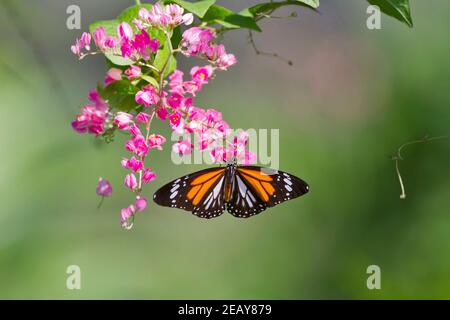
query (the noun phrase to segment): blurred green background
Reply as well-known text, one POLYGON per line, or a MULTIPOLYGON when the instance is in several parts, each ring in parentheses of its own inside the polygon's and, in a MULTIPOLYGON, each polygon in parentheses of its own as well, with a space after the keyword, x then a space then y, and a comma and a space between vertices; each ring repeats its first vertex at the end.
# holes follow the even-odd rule
MULTIPOLYGON (((67 299, 97 298, 126 299, 201 299, 450 298, 450 143, 443 140, 412 146, 404 151, 405 160, 400 163, 408 194, 407 200, 399 200, 399 186, 391 156, 402 143, 429 135, 448 134, 450 114, 450 43, 448 39, 450 3, 442 0, 412 1, 413 29, 383 14, 381 30, 371 31, 366 28, 366 2, 359 0, 321 0, 320 14, 296 9, 299 18, 265 20, 262 24, 263 33, 254 35, 260 49, 275 52, 294 61, 293 67, 275 59, 257 56, 248 42, 246 31, 229 32, 224 39, 228 49, 237 55, 240 63, 207 86, 197 100, 197 105, 218 108, 233 127, 280 129, 280 168, 303 178, 311 184, 311 192, 302 198, 283 204, 251 219, 237 219, 227 214, 211 221, 199 219, 185 212, 152 206, 137 216, 135 228, 129 233, 119 226, 119 209, 132 201, 132 196, 122 185, 125 172, 120 168, 120 158, 125 154, 122 137, 109 146, 99 143, 91 136, 79 136, 71 130, 70 121, 87 99, 87 91, 104 77, 105 68, 102 57, 92 57, 79 62, 70 52, 70 45, 82 31, 66 29, 66 7, 77 3, 82 9, 83 31, 93 21, 112 18, 134 1, 105 0, 87 1, 19 0, 0 3, 0 26, 3 34, 0 46, 1 149, 0 184, 0 298, 67 299), (110 179, 114 187, 113 196, 97 211, 96 182, 100 176, 110 179), (81 290, 66 290, 66 267, 73 264, 81 266, 81 290), (373 263, 381 268, 381 290, 368 290, 366 268, 373 263)), ((159 187, 176 177, 199 169, 193 166, 174 166, 170 160, 170 147, 150 161, 159 178, 146 190, 148 198, 159 187)), ((258 1, 218 1, 236 10, 258 1)), ((158 131, 168 134, 170 129, 158 122, 158 131)), ((286 8, 277 12, 279 16, 287 15, 295 9, 286 8)))

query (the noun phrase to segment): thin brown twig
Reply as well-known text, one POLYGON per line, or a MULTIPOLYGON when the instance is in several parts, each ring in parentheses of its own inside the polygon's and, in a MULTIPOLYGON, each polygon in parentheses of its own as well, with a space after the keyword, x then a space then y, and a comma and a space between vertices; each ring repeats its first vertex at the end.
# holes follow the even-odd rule
POLYGON ((286 63, 291 66, 293 65, 293 64, 292 60, 290 60, 276 53, 272 53, 263 51, 258 48, 254 40, 252 31, 250 29, 249 31, 249 41, 253 48, 256 54, 259 55, 271 57, 276 58, 286 63))
POLYGON ((396 154, 392 158, 395 162, 396 169, 396 173, 398 178, 401 189, 400 199, 406 199, 406 192, 405 187, 402 176, 400 172, 399 165, 399 161, 404 160, 402 153, 403 149, 408 146, 421 143, 430 142, 436 140, 444 139, 446 138, 450 138, 450 135, 446 135, 430 137, 428 135, 424 137, 424 138, 407 142, 401 145, 398 149, 396 154))

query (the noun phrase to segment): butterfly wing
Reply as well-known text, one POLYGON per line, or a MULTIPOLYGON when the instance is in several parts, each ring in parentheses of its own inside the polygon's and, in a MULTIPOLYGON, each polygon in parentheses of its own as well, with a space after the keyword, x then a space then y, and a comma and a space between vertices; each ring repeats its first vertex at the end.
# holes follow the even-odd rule
POLYGON ((309 188, 308 184, 299 178, 284 172, 256 166, 239 166, 236 171, 232 196, 227 208, 230 213, 239 217, 249 217, 259 213, 268 207, 272 207, 282 202, 296 198, 308 192, 309 188))
POLYGON ((225 208, 224 199, 225 175, 225 168, 208 168, 180 178, 173 181, 160 188, 154 195, 154 201, 160 205, 175 208, 179 208, 191 212, 197 216, 203 218, 213 218, 222 214, 225 208))
POLYGON ((257 214, 263 211, 267 208, 267 203, 262 200, 257 194, 249 183, 237 173, 234 176, 232 184, 232 191, 230 200, 227 204, 227 211, 236 217, 243 218, 247 218, 257 214))

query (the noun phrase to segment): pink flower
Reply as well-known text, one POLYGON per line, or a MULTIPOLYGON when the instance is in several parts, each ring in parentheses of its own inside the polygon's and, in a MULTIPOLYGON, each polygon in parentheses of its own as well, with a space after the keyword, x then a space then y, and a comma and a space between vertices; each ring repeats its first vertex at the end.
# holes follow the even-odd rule
POLYGON ((75 44, 71 46, 71 51, 75 54, 79 56, 80 58, 82 57, 82 53, 81 50, 84 49, 87 51, 90 51, 90 45, 92 38, 90 34, 91 33, 84 32, 79 40, 77 38, 75 44))
POLYGON ((141 68, 137 66, 133 65, 126 69, 125 72, 124 72, 128 79, 128 80, 132 80, 136 78, 138 78, 142 75, 141 68))
POLYGON ((244 165, 251 165, 256 163, 257 161, 257 157, 255 153, 251 151, 245 151, 244 153, 240 155, 240 162, 244 165))
POLYGON ((112 68, 108 70, 105 80, 105 84, 108 85, 116 81, 118 81, 122 79, 122 70, 117 68, 112 68))
POLYGON ((142 178, 143 183, 147 184, 156 179, 156 174, 151 171, 150 168, 146 168, 143 173, 142 178))
POLYGON ((136 199, 134 206, 138 212, 141 212, 145 210, 147 206, 147 199, 144 197, 137 196, 136 199))
POLYGON ((116 38, 110 36, 109 35, 105 41, 105 46, 107 46, 109 48, 115 48, 117 44, 117 42, 116 38))
POLYGON ((182 103, 184 98, 181 94, 177 93, 172 93, 171 95, 167 97, 167 103, 170 107, 175 109, 179 107, 182 103))
POLYGON ((194 17, 192 13, 188 13, 184 15, 183 14, 182 20, 183 20, 182 22, 186 25, 191 25, 193 23, 194 19, 194 17))
POLYGON ((131 26, 127 23, 125 22, 123 22, 119 24, 117 28, 117 33, 120 39, 123 40, 129 40, 133 38, 133 30, 131 26))
POLYGON ((96 191, 97 195, 104 197, 108 197, 111 196, 112 192, 112 187, 108 180, 107 180, 100 178, 96 188, 96 191))
POLYGON ((163 150, 162 149, 161 145, 165 143, 166 140, 164 136, 156 134, 152 134, 154 135, 150 135, 148 140, 149 148, 155 148, 159 150, 163 150))
POLYGON ((135 59, 134 55, 133 57, 134 49, 132 42, 130 40, 123 38, 125 39, 122 39, 120 48, 122 57, 127 58, 131 58, 132 60, 136 60, 135 59))
POLYGON ((183 87, 187 93, 189 93, 195 97, 197 92, 201 90, 201 84, 197 82, 193 81, 186 81, 185 83, 184 81, 183 87))
POLYGON ((75 119, 72 123, 72 127, 76 132, 81 133, 91 133, 97 135, 104 133, 104 124, 106 120, 106 115, 105 111, 98 110, 96 107, 87 105, 81 109, 81 113, 77 115, 75 119))
POLYGON ((181 24, 185 24, 188 25, 192 23, 194 18, 193 17, 192 13, 188 13, 184 15, 183 16, 184 10, 184 9, 178 5, 174 4, 170 4, 166 6, 165 11, 167 17, 169 18, 167 24, 174 26, 181 24))
POLYGON ((144 104, 146 107, 150 107, 152 105, 157 104, 160 100, 160 98, 156 90, 153 86, 149 85, 148 85, 144 87, 143 87, 141 91, 137 92, 135 98, 136 103, 140 104, 144 104))
POLYGON ((226 54, 221 55, 216 62, 216 66, 220 69, 222 70, 226 70, 230 67, 237 63, 237 61, 236 57, 232 54, 228 54, 224 53, 226 54))
POLYGON ((134 170, 132 171, 136 172, 143 169, 143 162, 135 158, 137 157, 133 156, 132 158, 128 160, 129 159, 124 158, 121 163, 124 168, 127 169, 134 170))
POLYGON ((205 114, 205 119, 208 125, 211 126, 215 125, 218 122, 222 121, 222 114, 219 112, 213 109, 208 109, 205 114))
POLYGON ((143 112, 139 113, 136 117, 136 121, 139 122, 147 124, 150 120, 150 115, 146 113, 143 112))
POLYGON ((114 123, 117 125, 120 130, 124 130, 128 129, 133 117, 132 115, 124 112, 117 112, 117 113, 114 119, 114 123))
POLYGON ((162 107, 158 108, 158 109, 156 113, 157 117, 161 120, 166 120, 169 116, 169 114, 166 108, 165 107, 162 107))
POLYGON ((133 226, 132 219, 136 210, 134 206, 132 205, 129 206, 129 207, 121 209, 121 217, 120 222, 122 227, 128 230, 130 230, 132 227, 133 226))
POLYGON ((128 151, 135 153, 138 156, 143 156, 147 155, 149 148, 149 147, 146 142, 144 137, 142 135, 138 135, 127 141, 125 147, 128 151))
POLYGON ((228 150, 225 148, 221 146, 217 147, 216 147, 211 150, 210 154, 212 158, 213 162, 219 163, 226 162, 228 158, 228 150))
POLYGON ((133 190, 137 188, 138 187, 137 180, 135 175, 131 173, 131 174, 126 175, 124 183, 126 187, 133 190))
POLYGON ((208 83, 208 79, 212 76, 213 72, 213 67, 209 65, 201 67, 197 66, 192 68, 190 73, 192 77, 192 80, 200 85, 208 83))
POLYGON ((148 10, 145 8, 141 8, 138 13, 139 19, 146 21, 149 21, 150 14, 148 10))
POLYGON ((192 151, 193 146, 191 142, 188 140, 181 140, 179 141, 173 145, 172 150, 175 153, 181 155, 179 156, 190 154, 192 151))
POLYGON ((169 76, 169 82, 170 92, 180 94, 178 95, 182 95, 186 92, 184 92, 183 83, 183 72, 177 69, 169 76))
POLYGON ((102 27, 98 27, 93 33, 93 35, 94 41, 99 50, 103 51, 107 48, 106 47, 105 43, 107 36, 105 29, 102 27))
POLYGON ((129 126, 128 131, 129 131, 131 135, 135 136, 139 135, 143 135, 142 134, 139 128, 136 124, 131 124, 133 125, 129 126))
POLYGON ((156 53, 160 45, 159 41, 155 38, 156 39, 151 39, 148 33, 144 30, 142 30, 141 33, 136 35, 133 42, 132 43, 134 50, 145 60, 149 60, 150 58, 150 54, 152 53, 156 53))
POLYGON ((91 89, 89 92, 88 96, 89 100, 95 104, 95 108, 100 111, 106 112, 108 109, 108 104, 101 98, 96 89, 91 89))
POLYGON ((181 44, 184 49, 186 49, 185 54, 189 56, 192 55, 198 55, 204 52, 204 51, 208 46, 210 41, 214 40, 214 32, 210 29, 205 29, 198 27, 193 27, 183 32, 181 44))
POLYGON ((151 11, 146 14, 143 12, 146 17, 146 20, 150 23, 154 25, 167 25, 169 20, 169 17, 165 15, 163 8, 159 3, 155 3, 152 7, 151 11))
POLYGON ((170 123, 174 128, 174 126, 176 127, 180 125, 182 114, 178 112, 176 112, 171 115, 170 114, 169 120, 170 118, 170 123))

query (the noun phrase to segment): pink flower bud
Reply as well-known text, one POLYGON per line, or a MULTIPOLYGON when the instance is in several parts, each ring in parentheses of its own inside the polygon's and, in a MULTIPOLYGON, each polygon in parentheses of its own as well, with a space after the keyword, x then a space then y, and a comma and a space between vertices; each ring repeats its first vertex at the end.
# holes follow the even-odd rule
POLYGON ((103 27, 99 27, 94 31, 93 35, 94 41, 99 50, 103 51, 106 49, 105 42, 107 35, 105 30, 103 27))
POLYGON ((174 153, 181 155, 179 156, 190 154, 192 151, 193 146, 191 142, 187 140, 181 140, 179 141, 173 145, 172 149, 174 153))
POLYGON ((154 135, 150 135, 148 140, 149 148, 155 148, 159 150, 162 150, 161 145, 164 144, 166 140, 164 136, 156 134, 152 134, 154 135))
POLYGON ((147 184, 156 179, 156 174, 152 172, 151 172, 150 168, 146 168, 144 171, 142 178, 142 181, 147 184))
POLYGON ((133 136, 142 135, 142 134, 139 128, 136 124, 132 124, 129 128, 128 131, 129 129, 129 131, 133 136))
POLYGON ((108 85, 116 81, 118 81, 122 79, 122 70, 116 68, 112 68, 108 70, 108 71, 105 78, 105 84, 108 85))
POLYGON ((117 44, 117 42, 116 38, 109 36, 108 36, 105 41, 105 43, 104 43, 106 47, 111 48, 115 48, 117 44))
POLYGON ((143 197, 138 196, 136 199, 134 206, 138 212, 141 212, 145 210, 147 206, 147 199, 143 197))
POLYGON ((109 197, 112 193, 112 187, 108 180, 107 180, 100 178, 96 188, 96 191, 97 195, 104 197, 109 197))
POLYGON ((131 67, 124 71, 126 76, 127 74, 128 80, 132 80, 133 79, 138 78, 142 75, 141 68, 137 66, 132 65, 131 67))
POLYGON ((124 130, 128 129, 129 126, 133 118, 134 117, 130 114, 123 112, 117 112, 117 113, 114 119, 114 123, 117 125, 120 130, 124 130))
POLYGON ((137 180, 135 175, 131 173, 131 174, 126 175, 124 183, 126 187, 127 187, 133 190, 137 188, 138 184, 137 185, 137 180))
POLYGON ((147 124, 150 120, 150 115, 149 115, 146 113, 143 112, 139 113, 136 117, 136 121, 147 124))
POLYGON ((118 27, 117 29, 117 33, 120 39, 125 40, 123 39, 128 40, 133 38, 133 30, 131 26, 127 23, 126 22, 122 22, 118 27))
POLYGON ((90 49, 90 45, 92 37, 91 37, 90 33, 84 32, 81 37, 80 42, 81 40, 82 47, 84 47, 88 52, 90 49))
POLYGON ((193 23, 194 19, 194 17, 192 13, 188 13, 182 16, 182 22, 186 25, 191 25, 193 23))
POLYGON ((129 207, 121 209, 121 218, 120 220, 121 226, 128 230, 129 230, 133 227, 133 223, 132 219, 136 210, 134 206, 132 205, 129 206, 129 207))

